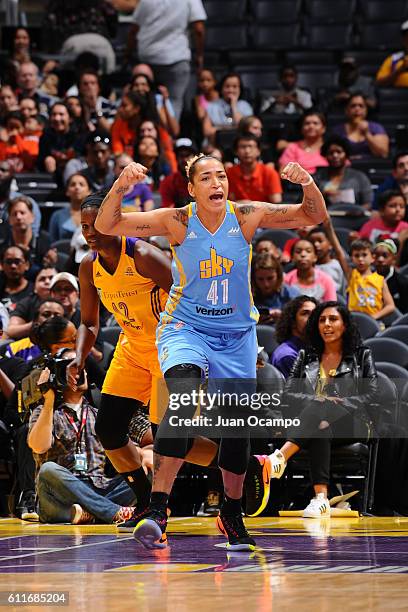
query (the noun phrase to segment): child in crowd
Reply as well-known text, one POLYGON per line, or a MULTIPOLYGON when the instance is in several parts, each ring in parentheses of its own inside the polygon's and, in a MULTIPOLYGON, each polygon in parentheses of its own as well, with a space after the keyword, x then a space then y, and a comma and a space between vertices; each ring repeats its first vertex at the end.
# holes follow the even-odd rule
POLYGON ((344 295, 345 293, 345 277, 339 261, 332 256, 333 247, 328 237, 328 233, 324 227, 316 227, 309 232, 308 238, 314 245, 317 257, 317 267, 327 273, 333 280, 335 284, 337 293, 344 295))
POLYGON ((5 119, 5 126, 0 129, 0 161, 7 160, 12 165, 14 172, 21 172, 29 169, 31 159, 28 153, 26 144, 23 139, 24 129, 24 116, 18 111, 13 111, 8 114, 5 119), (28 158, 28 164, 25 163, 28 158))
POLYGON ((261 253, 269 253, 275 257, 279 261, 281 261, 282 252, 278 246, 274 243, 272 239, 265 237, 261 233, 255 243, 254 248, 254 252, 257 256, 261 253))
POLYGON ((197 116, 200 121, 202 121, 206 115, 208 104, 213 101, 219 99, 219 94, 216 87, 216 80, 212 71, 208 69, 202 69, 198 76, 197 86, 198 92, 194 99, 194 103, 197 116))
POLYGON ((352 242, 350 249, 353 270, 350 266, 329 219, 326 223, 328 235, 347 280, 348 307, 350 311, 363 312, 379 320, 391 315, 395 310, 394 301, 384 277, 371 269, 374 262, 373 249, 372 243, 366 239, 359 239, 352 242))
POLYGON ((309 233, 315 226, 302 226, 295 230, 297 235, 294 237, 287 240, 284 246, 281 260, 283 263, 287 263, 291 261, 292 252, 294 244, 301 238, 307 238, 309 233))
POLYGON ((296 268, 285 274, 285 282, 290 285, 296 287, 300 293, 315 298, 319 301, 337 300, 335 283, 329 275, 325 272, 316 267, 317 259, 316 251, 313 244, 310 240, 302 238, 295 243, 292 248, 292 262, 296 268))
POLYGON ((395 262, 398 248, 393 239, 386 239, 374 245, 374 263, 375 271, 384 277, 394 301, 396 308, 403 314, 408 313, 408 278, 404 275, 396 271, 395 266, 395 262))
POLYGON ((398 238, 400 232, 408 227, 408 223, 404 221, 406 205, 404 196, 399 191, 393 190, 383 192, 378 199, 379 217, 376 217, 365 223, 359 231, 360 238, 367 239, 374 243, 379 239, 392 238, 398 238))
POLYGON ((283 273, 282 268, 278 260, 270 252, 262 252, 254 258, 252 270, 254 301, 260 313, 260 323, 265 324, 273 324, 279 319, 282 309, 288 301, 301 294, 295 287, 289 286, 283 282, 283 273))
POLYGON ((347 291, 348 295, 348 307, 350 311, 364 312, 376 319, 382 319, 393 312, 395 308, 394 302, 384 277, 377 273, 372 271, 371 267, 374 261, 373 252, 373 246, 367 238, 354 241, 351 245, 351 258, 355 268, 347 273, 348 283, 347 291))

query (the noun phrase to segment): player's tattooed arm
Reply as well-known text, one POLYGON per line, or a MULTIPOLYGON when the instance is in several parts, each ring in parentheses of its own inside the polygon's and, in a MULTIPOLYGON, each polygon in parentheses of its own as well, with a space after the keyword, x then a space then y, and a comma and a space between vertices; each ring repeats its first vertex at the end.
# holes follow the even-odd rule
POLYGON ((186 227, 188 227, 188 215, 186 211, 182 209, 176 209, 174 215, 173 214, 173 219, 178 223, 186 227))
MULTIPOLYGON (((109 214, 113 223, 116 224, 121 218, 122 213, 121 210, 121 204, 122 198, 114 198, 111 196, 111 192, 109 192, 103 201, 98 211, 97 215, 97 219, 99 219, 104 215, 109 214)), ((119 188, 114 192, 119 196, 126 192, 120 190, 124 188, 119 188)))
POLYGON ((137 184, 145 180, 146 173, 147 169, 139 163, 131 162, 121 173, 106 196, 99 210, 95 223, 95 227, 99 232, 109 235, 121 235, 141 237, 146 237, 154 235, 168 235, 167 225, 174 211, 161 209, 144 212, 137 212, 123 213, 122 208, 122 203, 123 197, 133 185, 137 184))
POLYGON ((265 222, 272 222, 273 224, 278 226, 290 222, 295 222, 296 220, 292 217, 288 215, 289 207, 286 205, 272 205, 266 204, 265 208, 264 217, 265 222))
POLYGON ((238 222, 241 228, 245 225, 252 224, 256 224, 256 214, 259 208, 255 204, 251 203, 236 204, 236 210, 238 222))
POLYGON ((303 205, 308 214, 313 215, 317 213, 317 202, 315 198, 311 197, 307 197, 305 196, 303 205))
POLYGON ((269 228, 281 228, 296 229, 301 226, 311 226, 319 224, 327 218, 327 212, 322 194, 314 183, 303 187, 304 193, 302 204, 287 205, 281 204, 258 203, 263 208, 263 215, 258 227, 269 228))
POLYGON ((246 216, 251 214, 255 212, 256 208, 255 205, 251 204, 243 204, 238 206, 238 209, 241 214, 241 215, 246 216))

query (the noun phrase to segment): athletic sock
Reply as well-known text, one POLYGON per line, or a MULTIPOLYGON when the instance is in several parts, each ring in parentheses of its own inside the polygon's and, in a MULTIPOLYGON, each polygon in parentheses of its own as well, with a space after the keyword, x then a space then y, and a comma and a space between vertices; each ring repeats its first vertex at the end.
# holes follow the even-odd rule
POLYGON ((137 508, 144 508, 148 506, 150 498, 151 488, 151 484, 144 471, 143 466, 130 472, 122 473, 121 475, 135 494, 137 499, 137 508))
POLYGON ((225 494, 221 509, 220 514, 224 516, 241 514, 242 510, 241 499, 243 498, 238 499, 234 499, 230 498, 225 494))
POLYGON ((161 492, 152 492, 151 497, 150 508, 158 511, 166 513, 168 504, 169 496, 167 493, 161 492))

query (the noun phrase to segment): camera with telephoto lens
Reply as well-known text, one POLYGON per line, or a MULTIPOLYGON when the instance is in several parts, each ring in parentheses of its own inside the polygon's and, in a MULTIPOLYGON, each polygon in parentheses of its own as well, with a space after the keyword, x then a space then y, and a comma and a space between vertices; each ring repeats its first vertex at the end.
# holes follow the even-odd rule
MULTIPOLYGON (((37 405, 43 401, 43 396, 49 389, 53 389, 57 393, 61 393, 68 387, 67 378, 67 366, 73 361, 72 357, 68 358, 63 358, 68 349, 59 350, 56 355, 52 356, 48 354, 40 357, 32 362, 32 368, 29 374, 20 381, 19 386, 19 395, 18 408, 20 413, 26 413, 30 411, 37 405), (46 367, 50 370, 49 380, 38 385, 38 380, 42 372, 46 367)), ((84 370, 82 371, 77 382, 78 386, 84 384, 85 380, 84 370)))
MULTIPOLYGON (((63 392, 68 387, 67 378, 67 366, 72 362, 73 358, 64 358, 64 355, 58 356, 58 352, 54 357, 46 356, 45 359, 44 368, 48 368, 50 371, 50 375, 48 381, 37 385, 42 394, 46 393, 49 389, 53 389, 56 392, 63 392)), ((80 386, 85 383, 84 371, 82 371, 76 385, 80 386)))

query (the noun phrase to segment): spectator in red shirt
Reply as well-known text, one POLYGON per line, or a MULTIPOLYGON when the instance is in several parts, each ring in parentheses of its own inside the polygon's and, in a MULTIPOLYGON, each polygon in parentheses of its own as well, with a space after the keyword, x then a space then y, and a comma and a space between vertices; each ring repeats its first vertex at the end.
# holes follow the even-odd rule
POLYGON ((185 206, 191 199, 187 188, 188 180, 185 167, 188 160, 196 154, 196 149, 192 141, 188 138, 179 138, 176 142, 174 147, 177 161, 178 170, 163 179, 160 185, 160 192, 162 199, 162 207, 170 207, 177 208, 185 206))
POLYGON ((229 195, 232 200, 237 201, 247 200, 280 203, 282 202, 282 188, 279 176, 276 170, 270 166, 259 161, 261 153, 259 140, 254 134, 245 134, 237 137, 234 145, 234 149, 240 163, 230 167, 227 171, 229 183, 229 195))

